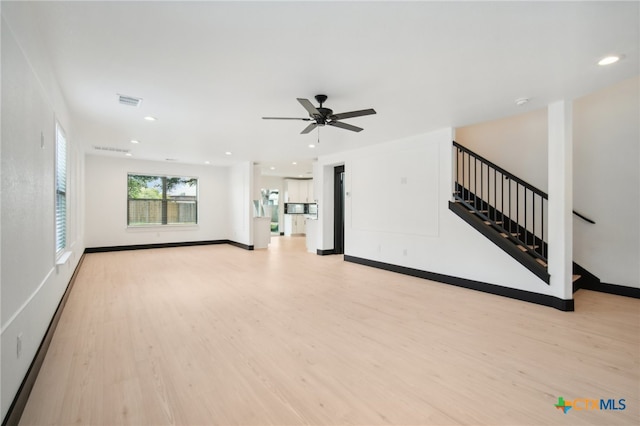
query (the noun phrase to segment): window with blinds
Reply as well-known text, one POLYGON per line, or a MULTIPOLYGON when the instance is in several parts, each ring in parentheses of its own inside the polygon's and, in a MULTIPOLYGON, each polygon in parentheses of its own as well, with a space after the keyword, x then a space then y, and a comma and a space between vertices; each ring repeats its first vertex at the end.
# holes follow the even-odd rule
POLYGON ((127 196, 128 200, 127 211, 127 225, 131 227, 155 225, 197 225, 198 179, 193 177, 183 177, 150 175, 128 174, 128 183, 127 196))
POLYGON ((67 208, 67 164, 66 137, 64 132, 59 123, 56 123, 56 140, 55 163, 55 201, 56 245, 56 253, 59 254, 66 248, 67 208))

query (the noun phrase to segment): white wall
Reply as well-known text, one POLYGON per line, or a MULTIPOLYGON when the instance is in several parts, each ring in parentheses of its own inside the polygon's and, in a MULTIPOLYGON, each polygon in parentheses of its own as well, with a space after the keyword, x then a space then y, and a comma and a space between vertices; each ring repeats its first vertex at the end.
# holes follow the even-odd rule
POLYGON ((253 165, 249 162, 245 162, 232 166, 229 170, 228 198, 229 216, 228 228, 230 232, 227 238, 235 242, 247 245, 253 245, 252 195, 253 183, 253 165))
MULTIPOLYGON (((332 179, 325 179, 329 173, 333 173, 333 165, 344 162, 345 166, 347 196, 345 210, 345 255, 382 262, 544 294, 559 296, 562 292, 549 286, 449 210, 448 206, 452 189, 452 129, 448 128, 427 134, 336 155, 319 158, 318 179, 324 183, 320 201, 324 206, 333 196, 332 179)), ((319 248, 327 249, 332 247, 332 233, 323 231, 318 244, 319 248)), ((325 214, 318 220, 326 222, 330 213, 323 210, 325 214)))
MULTIPOLYGON (((597 221, 595 226, 573 216, 573 256, 575 261, 606 283, 640 288, 640 273, 638 262, 640 255, 640 221, 639 212, 640 184, 639 121, 640 77, 635 77, 573 101, 573 209, 597 221)), ((545 109, 486 123, 456 129, 457 141, 544 191, 548 191, 547 172, 547 116, 545 109)))
POLYGON ((574 209, 596 221, 596 225, 589 224, 574 216, 574 260, 600 278, 602 282, 640 288, 640 97, 640 80, 639 76, 574 101, 574 209))
POLYGON ((455 129, 455 140, 459 143, 545 192, 548 192, 547 143, 547 109, 543 108, 498 120, 455 129))
POLYGON ((229 167, 223 167, 192 165, 101 156, 87 155, 85 176, 86 194, 86 223, 85 242, 87 247, 102 247, 128 245, 217 240, 230 238, 228 225, 229 221, 228 199, 229 195, 229 167), (128 173, 198 177, 198 225, 179 226, 127 227, 127 177, 128 173))
POLYGON ((38 32, 27 25, 17 5, 3 3, 1 37, 2 88, 1 171, 1 263, 0 284, 1 314, 1 412, 4 417, 29 367, 84 249, 83 237, 82 184, 83 157, 79 153, 73 130, 73 124, 41 45, 35 36, 38 32), (54 188, 54 147, 56 118, 66 131, 68 147, 68 193, 67 250, 71 252, 67 264, 56 266, 54 188), (20 334, 22 339, 22 354, 17 355, 17 339, 20 334))

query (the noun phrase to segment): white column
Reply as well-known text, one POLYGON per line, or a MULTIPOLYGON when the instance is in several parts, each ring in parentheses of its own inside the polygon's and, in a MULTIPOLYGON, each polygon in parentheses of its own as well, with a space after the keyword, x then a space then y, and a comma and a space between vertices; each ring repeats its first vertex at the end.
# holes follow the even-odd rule
POLYGON ((572 103, 564 100, 549 104, 548 109, 548 186, 549 190, 548 215, 548 268, 552 293, 562 299, 573 299, 572 282, 572 246, 573 242, 572 207, 573 190, 572 181, 573 177, 572 166, 572 103))

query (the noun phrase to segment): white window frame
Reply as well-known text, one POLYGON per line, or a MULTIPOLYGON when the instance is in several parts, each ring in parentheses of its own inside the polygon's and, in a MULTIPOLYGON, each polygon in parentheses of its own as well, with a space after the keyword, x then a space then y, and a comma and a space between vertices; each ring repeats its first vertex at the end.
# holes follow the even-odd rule
POLYGON ((200 182, 197 176, 172 175, 152 173, 141 173, 129 172, 127 175, 127 214, 126 223, 127 229, 135 229, 154 228, 156 229, 197 227, 199 222, 199 196, 200 182), (166 186, 162 192, 162 198, 158 199, 162 202, 162 209, 161 222, 145 223, 130 223, 130 218, 129 214, 131 201, 135 201, 135 199, 129 197, 129 189, 128 184, 130 176, 138 176, 154 178, 158 178, 163 180, 163 187, 166 183, 166 179, 174 178, 195 180, 196 190, 195 200, 188 201, 189 204, 194 204, 195 210, 195 222, 187 222, 183 223, 175 222, 166 223, 167 215, 167 203, 173 201, 166 195, 166 186))
POLYGON ((55 205, 54 212, 54 230, 55 250, 56 258, 61 258, 67 247, 68 225, 68 147, 66 133, 60 124, 56 119, 55 134, 54 165, 54 201, 55 205), (64 205, 62 209, 60 204, 61 198, 64 205))

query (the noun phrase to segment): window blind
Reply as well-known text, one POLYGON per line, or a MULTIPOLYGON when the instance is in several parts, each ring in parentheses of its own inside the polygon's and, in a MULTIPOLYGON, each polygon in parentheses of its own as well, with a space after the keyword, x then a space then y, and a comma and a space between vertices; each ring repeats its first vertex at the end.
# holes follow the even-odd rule
POLYGON ((56 242, 56 253, 60 252, 66 248, 67 205, 66 197, 67 183, 67 165, 66 138, 62 128, 56 123, 56 158, 55 197, 55 204, 56 242))

